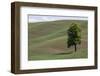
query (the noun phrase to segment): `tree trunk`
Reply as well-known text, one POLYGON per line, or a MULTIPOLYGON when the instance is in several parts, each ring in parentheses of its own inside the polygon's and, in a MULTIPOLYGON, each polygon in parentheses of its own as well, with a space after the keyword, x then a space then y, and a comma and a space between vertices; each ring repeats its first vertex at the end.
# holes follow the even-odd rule
POLYGON ((77 45, 75 43, 74 47, 75 45, 75 53, 77 50, 77 45))

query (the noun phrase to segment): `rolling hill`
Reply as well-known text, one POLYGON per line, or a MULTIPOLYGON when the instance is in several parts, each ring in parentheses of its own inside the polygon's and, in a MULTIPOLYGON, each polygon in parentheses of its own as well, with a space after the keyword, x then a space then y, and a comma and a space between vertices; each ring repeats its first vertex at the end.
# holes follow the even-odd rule
POLYGON ((88 22, 84 20, 59 20, 55 21, 42 22, 32 23, 28 23, 28 59, 31 60, 46 60, 50 59, 48 60, 57 59, 67 59, 82 58, 87 58, 87 26, 88 22), (70 26, 73 22, 74 24, 74 22, 80 24, 80 26, 82 30, 82 41, 81 45, 78 45, 78 50, 75 54, 74 49, 73 47, 69 48, 67 48, 67 30, 70 26))

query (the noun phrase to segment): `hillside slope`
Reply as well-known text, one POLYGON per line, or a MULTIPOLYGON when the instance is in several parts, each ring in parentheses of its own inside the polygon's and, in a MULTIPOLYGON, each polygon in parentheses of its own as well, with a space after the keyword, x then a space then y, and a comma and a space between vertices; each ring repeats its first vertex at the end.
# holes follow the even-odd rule
POLYGON ((29 51, 28 55, 28 59, 31 60, 37 60, 52 59, 60 59, 75 58, 86 58, 87 56, 87 23, 88 25, 87 21, 75 20, 60 20, 56 21, 42 22, 33 23, 29 23, 28 26, 28 51, 29 51), (82 31, 82 41, 81 45, 78 46, 78 51, 74 56, 73 50, 74 52, 74 48, 73 47, 71 48, 67 48, 67 30, 73 22, 80 24, 82 31), (79 53, 79 55, 76 54, 79 53), (83 53, 82 52, 83 49, 83 53), (81 52, 82 54, 80 54, 81 52))

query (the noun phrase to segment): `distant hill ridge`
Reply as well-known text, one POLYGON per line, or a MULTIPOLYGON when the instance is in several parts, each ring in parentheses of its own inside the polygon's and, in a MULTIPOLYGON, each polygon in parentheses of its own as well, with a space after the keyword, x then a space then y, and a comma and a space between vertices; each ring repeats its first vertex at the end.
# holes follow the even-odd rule
POLYGON ((54 22, 65 21, 88 21, 86 20, 55 20, 53 21, 47 21, 35 22, 28 22, 31 23, 41 23, 50 22, 54 22))

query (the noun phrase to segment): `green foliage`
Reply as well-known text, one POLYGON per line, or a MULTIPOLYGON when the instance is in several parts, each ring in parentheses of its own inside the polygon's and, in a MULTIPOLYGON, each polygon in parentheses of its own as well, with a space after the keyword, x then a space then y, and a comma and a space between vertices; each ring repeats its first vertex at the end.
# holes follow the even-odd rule
POLYGON ((75 46, 76 48, 76 45, 81 43, 81 30, 78 24, 74 23, 72 23, 70 28, 69 28, 67 32, 68 36, 68 42, 67 40, 68 48, 72 46, 75 46))

